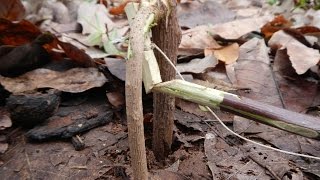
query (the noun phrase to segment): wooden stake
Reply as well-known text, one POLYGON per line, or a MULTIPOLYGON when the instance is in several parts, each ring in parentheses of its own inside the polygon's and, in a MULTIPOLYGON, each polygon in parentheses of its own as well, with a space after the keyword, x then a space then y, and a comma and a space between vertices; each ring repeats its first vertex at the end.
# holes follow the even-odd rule
MULTIPOLYGON (((170 152, 172 143, 173 129, 173 125, 175 106, 175 98, 171 95, 162 93, 154 92, 153 97, 153 104, 154 108, 153 119, 153 150, 155 157, 159 160, 164 160, 170 152)), ((171 1, 169 6, 171 5, 168 19, 162 18, 152 30, 152 40, 170 59, 175 65, 177 57, 178 48, 181 38, 181 33, 177 19, 176 14, 176 4, 175 0, 167 0, 171 1)), ((175 79, 176 73, 174 69, 157 50, 155 53, 159 66, 161 74, 162 81, 169 81, 175 79)))
POLYGON ((146 155, 145 144, 143 121, 142 96, 142 63, 145 58, 145 38, 151 39, 146 30, 150 24, 146 24, 146 23, 150 16, 153 16, 153 8, 149 6, 147 2, 141 2, 141 6, 134 18, 130 24, 131 31, 130 32, 130 46, 131 50, 129 54, 129 59, 126 64, 126 79, 125 83, 126 99, 126 110, 128 126, 128 135, 131 159, 131 163, 133 170, 134 179, 140 180, 144 180, 148 179, 148 175, 146 155))

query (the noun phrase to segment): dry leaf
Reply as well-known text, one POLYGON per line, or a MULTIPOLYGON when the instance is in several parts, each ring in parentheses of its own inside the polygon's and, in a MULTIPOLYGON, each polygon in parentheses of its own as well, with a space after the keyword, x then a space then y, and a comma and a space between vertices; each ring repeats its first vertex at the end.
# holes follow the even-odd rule
POLYGON ((109 13, 113 15, 119 15, 124 14, 125 10, 124 9, 126 5, 130 2, 136 2, 135 0, 131 1, 133 0, 126 0, 124 1, 120 4, 118 6, 112 7, 109 8, 109 13))
POLYGON ((103 74, 99 72, 97 68, 74 68, 64 72, 58 72, 46 69, 37 69, 15 78, 9 78, 0 76, 0 82, 4 87, 7 90, 12 93, 19 93, 36 89, 41 88, 52 88, 60 90, 66 92, 77 93, 82 92, 95 87, 101 87, 107 80, 103 74))
POLYGON ((228 76, 232 83, 240 87, 250 88, 252 92, 248 93, 244 92, 239 92, 240 94, 249 98, 254 99, 258 101, 275 105, 281 105, 275 83, 273 79, 272 73, 270 67, 270 62, 268 54, 269 50, 267 46, 266 48, 265 41, 262 39, 255 38, 240 46, 240 55, 238 60, 234 63, 226 66, 228 76))
POLYGON ((82 50, 70 43, 59 41, 58 42, 58 43, 62 48, 68 57, 78 64, 79 65, 83 67, 95 67, 95 65, 92 58, 82 50))
POLYGON ((109 54, 106 53, 102 50, 98 48, 90 46, 89 47, 85 45, 85 39, 88 37, 79 33, 66 33, 61 37, 58 39, 63 42, 67 42, 71 44, 79 49, 83 51, 93 59, 97 59, 107 57, 109 54))
POLYGON ((25 73, 29 71, 40 67, 46 64, 50 61, 50 57, 47 51, 42 47, 46 44, 48 44, 54 41, 54 37, 50 34, 41 34, 35 39, 30 43, 15 47, 13 46, 0 46, 0 50, 3 53, 0 53, 0 74, 5 76, 9 76, 11 77, 20 75, 25 73))
POLYGON ((102 33, 106 33, 107 31, 106 26, 108 27, 108 31, 112 30, 114 26, 114 24, 108 16, 108 14, 107 10, 105 6, 101 4, 97 4, 93 1, 94 2, 84 2, 79 6, 78 13, 78 18, 77 22, 81 24, 83 29, 82 33, 85 34, 90 34, 94 33, 98 31, 102 33))
POLYGON ((237 39, 246 34, 253 31, 257 30, 270 20, 272 19, 272 16, 264 16, 256 18, 250 18, 238 20, 233 21, 222 24, 218 24, 213 26, 209 25, 204 25, 193 28, 183 32, 181 42, 179 48, 202 48, 213 47, 217 47, 220 45, 213 39, 212 35, 217 34, 226 39, 237 39))
POLYGON ((230 64, 234 62, 238 59, 239 55, 239 47, 238 43, 233 43, 233 44, 223 47, 219 49, 207 48, 205 50, 205 54, 206 56, 212 54, 219 60, 225 62, 226 64, 230 64))
POLYGON ((314 100, 319 92, 318 91, 318 86, 316 83, 309 81, 304 78, 297 75, 295 71, 290 62, 289 57, 285 49, 281 50, 278 50, 275 57, 273 69, 277 75, 276 78, 279 89, 282 94, 282 96, 285 106, 285 108, 294 111, 299 112, 303 112, 307 110, 307 108, 311 107, 314 100))
POLYGON ((309 25, 317 27, 320 27, 320 12, 319 10, 315 10, 311 8, 304 14, 303 14, 305 18, 303 23, 305 24, 303 25, 309 25))
POLYGON ((108 101, 111 102, 109 103, 113 105, 115 109, 120 109, 125 106, 125 99, 124 95, 120 92, 108 92, 107 94, 106 92, 106 97, 107 95, 108 101))
MULTIPOLYGON (((239 147, 228 145, 226 139, 224 142, 222 139, 211 133, 207 133, 205 136, 204 145, 204 149, 205 155, 207 159, 207 164, 209 168, 212 173, 212 179, 231 179, 230 177, 237 179, 256 179, 258 174, 260 179, 270 179, 270 176, 267 175, 264 168, 255 164, 256 163, 247 157, 247 152, 243 152, 239 147)), ((236 143, 241 143, 240 141, 236 143)))
POLYGON ((4 18, 13 21, 22 20, 25 14, 25 9, 20 0, 1 0, 0 11, 0 18, 4 18))
POLYGON ((217 34, 224 38, 229 39, 237 39, 246 34, 253 31, 257 31, 261 27, 270 20, 271 20, 273 16, 268 15, 266 16, 242 19, 229 22, 222 24, 218 24, 211 27, 209 32, 213 34, 217 34))
POLYGON ((310 35, 318 35, 319 37, 320 32, 320 28, 313 26, 301 26, 303 27, 296 28, 296 30, 303 34, 310 35))
POLYGON ((8 20, 0 18, 0 35, 1 33, 0 40, 0 44, 9 45, 14 45, 16 46, 31 42, 33 40, 39 35, 41 34, 41 32, 38 27, 33 24, 29 21, 23 20, 19 22, 12 22, 8 20))
POLYGON ((274 34, 268 42, 269 46, 278 47, 286 48, 291 62, 294 69, 296 70, 297 74, 303 74, 309 69, 314 66, 318 63, 320 59, 320 55, 318 50, 313 49, 306 46, 294 38, 289 35, 285 33, 282 30, 275 33, 274 34))
POLYGON ((214 39, 210 33, 211 28, 209 27, 211 26, 204 25, 203 26, 199 26, 188 30, 183 32, 182 35, 181 44, 180 42, 179 48, 194 48, 203 49, 207 47, 216 47, 220 45, 214 40, 214 39))
POLYGON ((261 33, 265 35, 263 36, 267 39, 271 39, 269 38, 276 32, 283 29, 283 28, 287 28, 291 26, 292 24, 291 22, 286 19, 281 15, 280 16, 276 16, 271 22, 269 22, 262 27, 261 29, 261 33))
POLYGON ((208 24, 215 24, 227 22, 235 19, 235 13, 227 8, 223 5, 214 1, 204 1, 206 2, 191 1, 190 3, 182 4, 181 4, 177 8, 177 15, 180 27, 184 27, 191 28, 201 25, 208 24))
POLYGON ((124 59, 110 58, 104 58, 105 64, 111 73, 119 79, 123 81, 125 81, 125 80, 126 74, 125 76, 126 68, 126 63, 124 59))
POLYGON ((204 72, 207 68, 215 67, 218 63, 218 60, 213 56, 208 56, 202 59, 194 59, 191 61, 187 63, 182 63, 177 65, 177 67, 178 71, 182 73, 183 72, 196 73, 200 73, 204 72))

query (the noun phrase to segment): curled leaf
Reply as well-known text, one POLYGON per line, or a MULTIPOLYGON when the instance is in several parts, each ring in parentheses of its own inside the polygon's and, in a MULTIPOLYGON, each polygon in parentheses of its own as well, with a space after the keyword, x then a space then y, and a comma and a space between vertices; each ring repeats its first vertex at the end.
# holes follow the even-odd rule
POLYGON ((217 49, 213 49, 209 48, 205 49, 205 52, 206 56, 209 55, 213 54, 217 59, 226 63, 226 64, 230 64, 234 62, 238 59, 239 55, 239 47, 238 43, 233 43, 233 44, 217 49))

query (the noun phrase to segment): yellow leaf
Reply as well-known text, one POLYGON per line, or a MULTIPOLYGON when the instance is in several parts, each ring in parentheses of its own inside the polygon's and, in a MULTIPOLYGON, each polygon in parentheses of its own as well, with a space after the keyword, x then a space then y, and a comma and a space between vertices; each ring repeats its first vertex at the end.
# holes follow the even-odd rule
POLYGON ((213 50, 213 53, 216 58, 221 61, 225 62, 226 64, 230 64, 236 61, 239 57, 239 47, 238 43, 234 43, 232 44, 227 46, 220 49, 213 50))

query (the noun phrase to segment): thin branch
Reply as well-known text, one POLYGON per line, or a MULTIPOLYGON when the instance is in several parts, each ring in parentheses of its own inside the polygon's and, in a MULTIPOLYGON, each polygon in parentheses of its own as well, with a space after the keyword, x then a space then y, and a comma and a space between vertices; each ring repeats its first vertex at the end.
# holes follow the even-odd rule
POLYGON ((181 79, 185 81, 185 80, 181 74, 176 67, 168 57, 157 45, 153 43, 152 46, 159 51, 157 52, 161 52, 160 53, 166 60, 175 70, 181 79))

